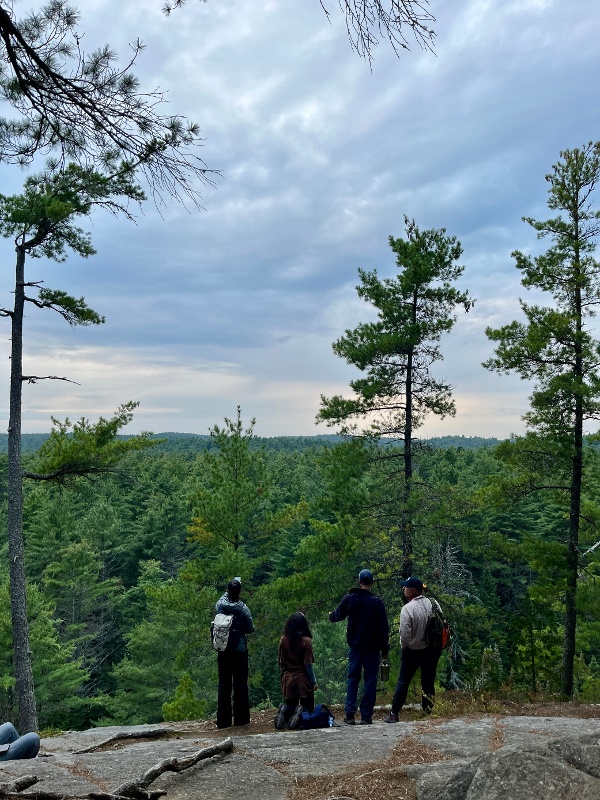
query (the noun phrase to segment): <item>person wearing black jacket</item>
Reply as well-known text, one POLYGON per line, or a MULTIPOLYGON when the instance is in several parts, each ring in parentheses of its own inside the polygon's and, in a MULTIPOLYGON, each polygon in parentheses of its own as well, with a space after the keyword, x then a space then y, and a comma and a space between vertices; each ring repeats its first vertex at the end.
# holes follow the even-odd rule
POLYGON ((363 693, 360 703, 361 725, 371 724, 376 695, 376 691, 380 659, 380 652, 385 659, 389 652, 389 627, 385 608, 381 599, 372 593, 373 575, 369 569, 362 569, 358 576, 359 586, 350 590, 344 597, 336 609, 329 614, 330 622, 337 622, 347 619, 348 666, 346 695, 344 707, 345 713, 344 722, 351 725, 355 724, 359 683, 362 675, 363 679, 363 693))
POLYGON ((234 616, 226 650, 218 653, 218 702, 216 723, 218 728, 226 728, 232 726, 232 716, 234 726, 242 726, 250 723, 250 709, 248 685, 248 650, 246 636, 255 630, 250 610, 240 598, 242 586, 240 577, 236 577, 228 583, 226 591, 216 603, 216 612, 234 616), (233 692, 233 715, 232 712, 232 690, 233 692))

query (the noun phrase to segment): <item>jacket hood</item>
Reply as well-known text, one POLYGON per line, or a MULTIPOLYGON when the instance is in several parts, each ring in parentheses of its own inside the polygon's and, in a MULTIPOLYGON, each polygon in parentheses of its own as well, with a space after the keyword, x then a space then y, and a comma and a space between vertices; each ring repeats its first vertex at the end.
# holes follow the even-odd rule
POLYGON ((244 606, 243 601, 239 600, 233 602, 229 600, 226 592, 217 602, 216 606, 219 613, 234 614, 232 613, 241 612, 244 606))

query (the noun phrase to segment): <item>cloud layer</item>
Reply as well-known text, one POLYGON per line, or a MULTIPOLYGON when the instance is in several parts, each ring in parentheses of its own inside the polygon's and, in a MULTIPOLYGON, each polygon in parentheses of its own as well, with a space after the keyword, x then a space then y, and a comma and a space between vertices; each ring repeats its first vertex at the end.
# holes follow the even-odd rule
MULTIPOLYGON (((447 339, 438 373, 456 386, 457 418, 427 423, 422 435, 462 434, 505 437, 521 429, 529 387, 514 378, 490 375, 479 364, 492 353, 483 329, 518 317, 518 297, 524 294, 510 254, 513 249, 534 250, 540 246, 521 216, 547 217, 545 175, 563 150, 600 137, 597 79, 600 7, 578 0, 569 3, 544 0, 434 2, 431 6, 438 19, 436 55, 415 48, 398 58, 382 41, 371 69, 350 50, 342 17, 333 7, 330 24, 316 0, 293 4, 274 0, 258 5, 241 0, 189 2, 169 18, 162 17, 160 0, 124 4, 106 0, 80 3, 86 48, 109 42, 125 57, 128 43, 139 36, 147 46, 137 69, 143 86, 168 90, 169 110, 199 121, 205 141, 200 156, 223 176, 204 191, 204 211, 168 204, 160 212, 148 202, 135 225, 98 214, 89 222, 98 255, 86 261, 71 257, 64 265, 30 261, 28 277, 84 297, 108 322, 95 329, 70 329, 47 313, 31 310, 26 321, 26 372, 65 375, 80 385, 46 381, 26 388, 23 431, 48 431, 51 417, 105 416, 127 399, 142 403, 130 430, 175 430, 202 433, 240 406, 245 419, 255 415, 260 436, 324 433, 313 425, 321 394, 343 393, 355 373, 332 354, 331 343, 347 329, 369 318, 370 310, 356 297, 357 267, 376 268, 383 276, 395 273, 387 236, 403 236, 403 214, 416 219, 420 227, 444 227, 464 243, 464 284, 478 302, 447 339)), ((0 252, 5 264, 0 284, 4 304, 10 302, 13 251, 9 242, 2 242, 0 252)), ((2 166, 4 194, 18 191, 23 176, 2 166)), ((7 363, 9 329, 5 327, 1 353, 7 363)), ((7 391, 0 398, 0 417, 7 418, 7 391)))

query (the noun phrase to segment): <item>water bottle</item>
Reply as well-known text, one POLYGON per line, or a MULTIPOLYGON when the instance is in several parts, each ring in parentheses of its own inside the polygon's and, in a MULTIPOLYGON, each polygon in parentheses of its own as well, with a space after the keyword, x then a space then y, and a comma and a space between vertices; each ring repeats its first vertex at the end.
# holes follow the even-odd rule
POLYGON ((390 668, 389 663, 387 659, 383 659, 380 666, 380 677, 382 682, 386 684, 389 680, 390 674, 390 668))

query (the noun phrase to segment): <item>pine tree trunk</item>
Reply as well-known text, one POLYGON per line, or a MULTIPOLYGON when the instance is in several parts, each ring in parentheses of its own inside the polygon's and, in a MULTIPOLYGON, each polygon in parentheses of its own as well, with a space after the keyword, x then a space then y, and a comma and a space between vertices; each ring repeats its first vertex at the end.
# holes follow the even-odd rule
POLYGON ((413 541, 411 500, 413 467, 412 462, 412 385, 413 353, 411 352, 407 358, 405 390, 406 405, 404 435, 404 484, 402 518, 402 577, 406 579, 412 575, 413 565, 413 541))
POLYGON ((582 471, 582 449, 580 445, 573 459, 573 466, 571 492, 571 502, 567 548, 567 578, 565 598, 565 616, 562 670, 562 692, 566 698, 572 698, 574 686, 574 669, 577 615, 576 602, 578 574, 578 553, 582 471))
POLYGON ((580 396, 576 399, 574 447, 570 493, 570 502, 569 525, 567 548, 567 576, 565 598, 565 619, 561 675, 562 693, 567 698, 572 698, 574 687, 574 667, 576 643, 577 615, 576 607, 579 559, 579 533, 581 509, 581 497, 583 474, 583 416, 580 396))
POLYGON ((25 250, 17 245, 17 255, 14 310, 12 316, 11 363, 8 440, 8 542, 10 569, 10 584, 13 655, 20 730, 21 734, 36 730, 38 725, 33 683, 27 614, 23 527, 23 506, 21 456, 22 355, 23 338, 24 278, 25 250))
POLYGON ((565 599, 565 617, 561 679, 563 696, 572 698, 574 687, 574 666, 576 642, 577 616, 576 606, 579 557, 579 534, 581 511, 581 499, 583 476, 583 424, 584 420, 583 399, 584 383, 582 346, 583 324, 583 311, 581 291, 582 280, 581 275, 580 224, 578 213, 574 212, 575 236, 575 256, 573 260, 576 277, 573 308, 576 324, 574 376, 578 384, 578 390, 575 394, 574 403, 573 453, 571 471, 569 522, 567 549, 567 575, 565 599))

